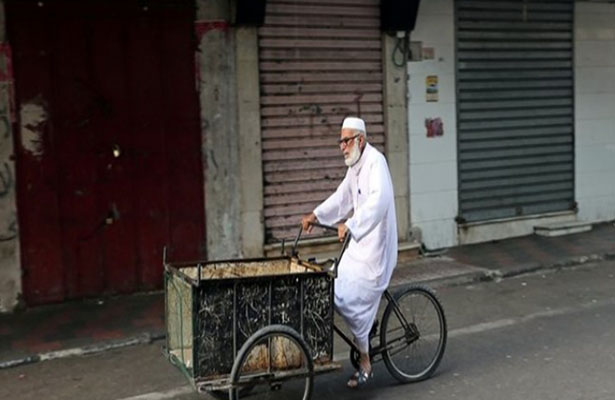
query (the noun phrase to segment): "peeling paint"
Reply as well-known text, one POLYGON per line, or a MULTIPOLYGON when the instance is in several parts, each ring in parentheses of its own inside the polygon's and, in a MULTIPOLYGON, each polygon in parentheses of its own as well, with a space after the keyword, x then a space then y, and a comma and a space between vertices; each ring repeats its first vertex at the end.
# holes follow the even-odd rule
POLYGON ((48 119, 48 114, 45 106, 42 101, 38 100, 33 101, 22 104, 20 110, 20 127, 22 146, 24 150, 38 159, 40 159, 43 154, 43 127, 48 119))

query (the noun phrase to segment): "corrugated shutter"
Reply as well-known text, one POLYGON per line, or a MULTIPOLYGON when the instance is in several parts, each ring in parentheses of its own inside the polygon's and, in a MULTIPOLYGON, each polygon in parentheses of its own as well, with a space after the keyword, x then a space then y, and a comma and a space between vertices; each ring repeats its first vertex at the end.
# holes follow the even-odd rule
POLYGON ((379 26, 379 0, 268 0, 265 23, 259 30, 259 57, 261 104, 262 150, 264 181, 264 206, 266 239, 269 243, 295 235, 301 216, 309 212, 335 190, 347 171, 337 142, 341 122, 346 115, 359 115, 366 120, 369 141, 382 151, 384 147, 383 107, 382 42, 379 26))
POLYGON ((459 191, 460 215, 462 221, 478 221, 566 210, 574 208, 573 133, 574 122, 573 105, 573 1, 486 1, 456 0, 459 191))

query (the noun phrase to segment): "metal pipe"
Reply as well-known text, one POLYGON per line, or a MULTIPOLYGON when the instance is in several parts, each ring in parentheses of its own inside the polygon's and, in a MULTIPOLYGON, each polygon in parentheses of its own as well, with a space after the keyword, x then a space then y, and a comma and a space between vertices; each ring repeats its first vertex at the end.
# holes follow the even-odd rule
POLYGON ((233 316, 232 314, 233 322, 233 360, 236 358, 237 354, 237 323, 238 325, 237 316, 237 282, 235 281, 233 285, 233 316))
POLYGON ((303 229, 303 228, 302 224, 300 224, 298 233, 294 242, 292 251, 291 252, 291 256, 293 257, 297 256, 298 252, 297 251, 298 242, 301 236, 303 229))

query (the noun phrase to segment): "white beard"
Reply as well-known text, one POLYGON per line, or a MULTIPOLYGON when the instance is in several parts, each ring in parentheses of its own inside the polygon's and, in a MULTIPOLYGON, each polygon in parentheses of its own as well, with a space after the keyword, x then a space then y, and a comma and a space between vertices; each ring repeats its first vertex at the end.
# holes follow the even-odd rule
POLYGON ((350 154, 346 157, 344 161, 346 166, 350 167, 354 165, 359 159, 361 155, 358 142, 354 139, 355 141, 353 149, 352 149, 350 154))

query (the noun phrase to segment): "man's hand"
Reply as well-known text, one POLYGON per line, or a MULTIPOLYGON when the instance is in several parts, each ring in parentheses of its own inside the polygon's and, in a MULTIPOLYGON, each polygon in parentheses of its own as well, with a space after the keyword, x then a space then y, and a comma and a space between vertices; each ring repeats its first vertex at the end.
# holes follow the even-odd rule
POLYGON ((311 233, 311 232, 313 228, 313 223, 317 222, 317 219, 314 213, 309 214, 303 217, 301 223, 304 231, 308 232, 306 233, 311 233))
POLYGON ((338 225, 338 238, 340 242, 343 242, 347 234, 348 234, 348 230, 347 226, 343 223, 342 223, 338 225))

